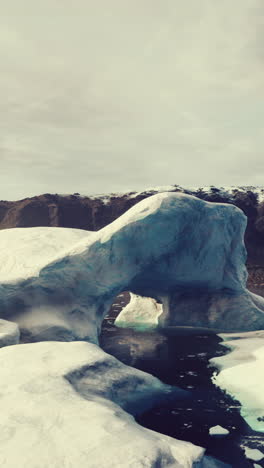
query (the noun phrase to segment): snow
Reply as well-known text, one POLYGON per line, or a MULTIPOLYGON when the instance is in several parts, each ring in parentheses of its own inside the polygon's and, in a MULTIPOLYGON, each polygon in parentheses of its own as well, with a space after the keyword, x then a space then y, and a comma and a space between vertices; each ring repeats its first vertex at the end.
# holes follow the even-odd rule
MULTIPOLYGON (((219 195, 226 197, 230 199, 231 202, 234 197, 234 191, 238 191, 243 192, 251 191, 258 195, 260 204, 264 199, 264 186, 246 186, 248 185, 240 186, 233 185, 229 186, 214 186, 210 185, 194 186, 185 186, 185 187, 175 184, 170 185, 156 186, 146 188, 146 189, 135 191, 131 189, 124 192, 116 192, 109 194, 92 194, 94 195, 80 194, 76 196, 79 198, 88 198, 94 200, 99 200, 105 205, 109 204, 112 198, 120 198, 133 199, 139 196, 148 196, 153 195, 158 193, 179 191, 183 193, 188 193, 194 196, 197 191, 202 189, 204 193, 208 195, 212 192, 212 188, 218 190, 219 195)), ((60 194, 63 196, 68 196, 71 194, 60 194)))
POLYGON ((169 185, 165 186, 158 186, 150 187, 143 191, 133 192, 129 198, 135 198, 138 196, 145 194, 152 194, 156 193, 169 192, 173 191, 178 190, 185 193, 195 194, 198 190, 202 189, 205 194, 211 194, 212 189, 216 188, 221 196, 229 198, 231 201, 234 197, 234 191, 239 191, 244 192, 251 191, 257 194, 260 204, 264 199, 264 186, 218 186, 205 185, 201 186, 187 186, 183 187, 178 185, 169 185))
MULTIPOLYGON (((145 194, 150 194, 168 192, 175 191, 176 188, 178 188, 178 186, 172 185, 167 185, 165 186, 161 186, 149 187, 143 191, 133 192, 131 194, 129 198, 135 198, 138 196, 145 194)), ((185 189, 180 188, 183 190, 185 189)))
POLYGON ((122 310, 118 316, 115 321, 115 325, 119 327, 130 327, 139 330, 154 328, 158 326, 158 318, 162 313, 163 309, 161 304, 159 304, 152 298, 143 297, 130 293, 130 301, 122 310))
MULTIPOLYGON (((58 468, 66 467, 91 468, 127 467, 134 468, 150 468, 155 465, 164 468, 190 468, 203 457, 204 450, 188 442, 180 441, 144 428, 138 425, 132 416, 123 410, 133 398, 134 405, 141 402, 143 389, 148 399, 152 398, 153 389, 160 391, 167 387, 151 376, 140 371, 127 367, 91 343, 78 342, 70 343, 46 342, 2 348, 0 352, 0 367, 1 397, 0 401, 1 421, 0 441, 1 445, 0 465, 6 468, 22 467, 33 468, 41 467, 58 468), (16 372, 13 371, 16 362, 16 372)), ((202 460, 197 466, 204 467, 202 460)))
POLYGON ((204 193, 208 194, 212 192, 211 191, 212 187, 217 189, 219 194, 223 196, 228 197, 231 201, 234 197, 234 191, 239 191, 244 192, 251 191, 256 194, 258 195, 259 202, 261 203, 264 199, 264 186, 248 186, 244 185, 246 186, 220 186, 222 187, 216 186, 204 186, 200 187, 196 186, 192 186, 186 187, 186 189, 193 193, 200 189, 202 189, 204 193))
POLYGON ((213 379, 216 385, 225 390, 242 404, 241 413, 247 422, 254 430, 264 432, 264 381, 263 377, 264 359, 264 331, 253 332, 238 334, 224 334, 220 336, 225 340, 223 344, 231 350, 231 352, 223 356, 211 359, 211 364, 217 367, 221 371, 213 379))
POLYGON ((152 199, 149 203, 149 199, 142 200, 141 202, 135 205, 114 221, 102 229, 100 239, 101 243, 105 243, 111 239, 113 235, 126 226, 131 224, 136 223, 149 217, 157 212, 160 208, 162 204, 163 200, 167 198, 167 193, 162 193, 155 197, 152 197, 152 199))
POLYGON ((94 233, 77 229, 53 227, 34 227, 32 228, 17 228, 2 230, 0 232, 0 243, 1 247, 0 254, 0 283, 6 283, 28 278, 37 275, 41 268, 58 256, 58 252, 68 249, 72 245, 82 239, 86 239, 94 233))
POLYGON ((29 341, 54 340, 61 341, 86 340, 97 343, 102 321, 117 295, 127 289, 134 294, 154 298, 163 304, 163 312, 158 318, 160 326, 191 326, 208 328, 220 331, 244 331, 264 328, 264 300, 248 292, 246 288, 245 248, 243 238, 247 219, 240 210, 232 205, 210 203, 182 193, 160 193, 140 202, 111 224, 94 233, 56 228, 32 228, 1 231, 4 247, 0 252, 0 265, 8 265, 6 274, 3 266, 0 288, 0 305, 2 317, 17 323, 22 333, 29 341))
POLYGON ((229 431, 221 426, 220 425, 214 426, 209 429, 209 434, 212 436, 217 436, 221 435, 221 436, 230 434, 229 433, 229 431))

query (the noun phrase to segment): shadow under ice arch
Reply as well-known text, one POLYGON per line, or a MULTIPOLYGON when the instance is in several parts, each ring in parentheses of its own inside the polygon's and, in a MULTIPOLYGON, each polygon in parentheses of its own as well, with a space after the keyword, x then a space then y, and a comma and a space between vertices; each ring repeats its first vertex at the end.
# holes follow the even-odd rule
POLYGON ((163 312, 159 319, 160 326, 183 326, 202 327, 225 331, 246 331, 264 328, 264 299, 252 294, 246 288, 247 271, 245 265, 246 253, 244 243, 244 233, 246 225, 246 216, 234 205, 209 203, 188 195, 176 193, 162 193, 143 200, 111 224, 96 233, 88 234, 71 249, 67 249, 49 264, 40 268, 31 278, 1 285, 0 305, 1 317, 18 323, 19 327, 37 341, 51 339, 97 341, 102 321, 117 294, 124 290, 158 299, 163 305, 163 312))

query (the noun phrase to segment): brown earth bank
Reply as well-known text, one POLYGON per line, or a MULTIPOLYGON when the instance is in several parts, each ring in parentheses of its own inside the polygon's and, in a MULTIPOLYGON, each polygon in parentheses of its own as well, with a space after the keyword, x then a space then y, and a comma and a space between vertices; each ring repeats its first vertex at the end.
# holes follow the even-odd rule
MULTIPOLYGON (((17 201, 0 201, 0 229, 19 227, 47 226, 75 228, 93 231, 100 229, 113 221, 138 202, 158 192, 159 191, 153 190, 139 193, 132 192, 120 195, 96 196, 88 197, 77 194, 70 195, 46 194, 17 201)), ((258 202, 258 195, 251 190, 242 190, 234 189, 231 194, 224 193, 219 189, 213 187, 205 192, 202 188, 194 191, 185 190, 175 185, 172 191, 189 193, 207 201, 227 203, 231 203, 243 210, 248 219, 245 241, 248 253, 248 265, 249 275, 248 286, 254 292, 264 295, 264 204, 258 202)))
POLYGON ((94 231, 98 230, 110 223, 138 202, 146 197, 142 195, 130 199, 129 195, 117 196, 110 196, 106 202, 104 198, 97 198, 81 197, 77 195, 61 195, 46 194, 17 201, 0 201, 0 229, 4 229, 16 227, 50 226, 75 228, 94 231))
POLYGON ((264 297, 264 267, 259 265, 247 265, 248 273, 248 279, 247 286, 250 291, 256 294, 260 295, 264 297))

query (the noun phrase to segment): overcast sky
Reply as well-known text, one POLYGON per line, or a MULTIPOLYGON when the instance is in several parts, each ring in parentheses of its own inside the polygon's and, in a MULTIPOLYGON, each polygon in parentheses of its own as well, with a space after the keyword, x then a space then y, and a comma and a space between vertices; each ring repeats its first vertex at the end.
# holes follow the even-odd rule
POLYGON ((194 185, 229 184, 264 185, 264 0, 9 0, 0 4, 0 199, 16 199, 46 192, 59 193, 101 193, 130 190, 165 184, 194 185))

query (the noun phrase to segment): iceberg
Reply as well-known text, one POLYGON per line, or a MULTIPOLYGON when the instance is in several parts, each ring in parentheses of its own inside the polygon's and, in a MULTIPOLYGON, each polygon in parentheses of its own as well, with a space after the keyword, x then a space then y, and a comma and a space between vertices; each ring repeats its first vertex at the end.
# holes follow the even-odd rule
MULTIPOLYGON (((16 233, 19 251, 15 251, 15 268, 11 268, 12 273, 6 279, 3 269, 0 287, 0 314, 3 319, 17 323, 20 329, 22 341, 58 340, 63 341, 84 340, 97 343, 102 322, 117 294, 127 289, 134 294, 153 298, 162 303, 163 311, 158 318, 159 326, 180 326, 199 327, 226 332, 257 330, 264 328, 264 299, 250 293, 246 288, 247 274, 245 264, 246 254, 243 237, 246 225, 246 216, 234 205, 209 203, 189 195, 178 193, 161 193, 141 201, 112 223, 99 231, 91 234, 84 232, 74 234, 76 242, 62 250, 53 247, 52 257, 48 256, 44 266, 42 236, 37 245, 33 243, 34 250, 39 249, 41 261, 32 263, 24 260, 30 257, 30 231, 25 241, 23 229, 16 233)), ((2 266, 9 254, 7 248, 1 251, 2 266)), ((7 231, 1 231, 0 237, 8 235, 7 231)))

